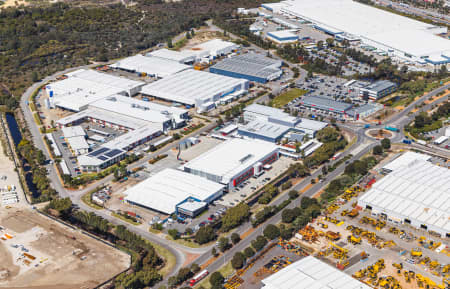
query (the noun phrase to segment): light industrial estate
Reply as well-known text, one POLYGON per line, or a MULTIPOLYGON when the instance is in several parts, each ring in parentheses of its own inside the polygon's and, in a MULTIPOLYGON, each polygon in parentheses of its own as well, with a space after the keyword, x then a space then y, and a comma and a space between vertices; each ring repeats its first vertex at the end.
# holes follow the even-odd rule
POLYGON ((265 5, 275 11, 298 17, 313 23, 316 28, 334 36, 346 38, 345 34, 350 34, 349 40, 359 39, 363 42, 384 51, 390 55, 415 62, 422 63, 428 62, 437 64, 450 63, 450 41, 436 35, 447 32, 447 28, 424 23, 350 0, 321 0, 317 1, 299 0, 287 0, 277 6, 265 5))

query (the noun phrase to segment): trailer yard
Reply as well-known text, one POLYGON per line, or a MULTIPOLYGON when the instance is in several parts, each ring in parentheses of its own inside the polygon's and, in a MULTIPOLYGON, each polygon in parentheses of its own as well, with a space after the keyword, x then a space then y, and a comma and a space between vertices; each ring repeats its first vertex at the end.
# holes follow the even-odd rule
POLYGON ((130 261, 128 255, 78 232, 68 228, 45 217, 34 211, 22 210, 12 208, 0 211, 0 253, 2 261, 0 268, 0 287, 53 288, 92 288, 124 270, 128 267, 130 261))

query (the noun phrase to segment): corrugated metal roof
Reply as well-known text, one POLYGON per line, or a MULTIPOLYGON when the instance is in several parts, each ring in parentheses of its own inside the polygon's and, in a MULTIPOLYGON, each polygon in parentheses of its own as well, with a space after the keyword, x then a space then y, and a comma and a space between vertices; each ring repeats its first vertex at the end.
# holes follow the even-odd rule
POLYGON ((196 198, 201 201, 205 201, 213 195, 222 190, 224 186, 218 183, 210 181, 204 178, 178 170, 168 168, 161 171, 152 176, 140 183, 129 189, 125 192, 127 200, 164 213, 170 214, 175 211, 176 205, 190 197, 196 198))
POLYGON ((319 260, 312 256, 308 256, 288 266, 263 280, 264 288, 271 289, 370 289, 371 287, 355 279, 334 267, 331 266, 319 260))

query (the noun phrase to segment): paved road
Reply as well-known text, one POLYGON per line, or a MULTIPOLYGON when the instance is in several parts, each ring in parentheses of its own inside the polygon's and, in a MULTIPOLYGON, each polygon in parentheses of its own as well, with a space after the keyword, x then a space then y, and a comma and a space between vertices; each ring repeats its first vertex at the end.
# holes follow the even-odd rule
MULTIPOLYGON (((244 250, 257 236, 262 234, 264 226, 268 224, 275 224, 281 222, 281 212, 279 212, 270 218, 239 243, 233 247, 207 267, 209 272, 213 272, 217 270, 230 260, 236 252, 244 250)), ((343 152, 341 158, 353 153, 353 157, 349 160, 351 162, 359 159, 370 151, 379 142, 365 135, 365 129, 359 125, 347 126, 346 124, 343 128, 351 129, 355 133, 357 140, 353 145, 343 152)), ((415 101, 401 112, 395 115, 385 122, 384 125, 397 125, 399 128, 410 122, 413 119, 415 114, 408 115, 415 107, 430 97, 450 88, 450 85, 446 85, 434 90, 415 101)), ((295 201, 290 203, 286 208, 291 208, 298 206, 302 197, 311 197, 325 188, 328 183, 344 172, 345 166, 345 162, 326 176, 326 181, 316 184, 305 192, 295 201)), ((311 183, 311 179, 315 179, 322 173, 320 168, 291 189, 300 191, 311 183)), ((196 263, 203 264, 212 257, 211 252, 207 252, 195 260, 196 263)), ((248 231, 252 226, 248 223, 240 226, 236 231, 240 234, 248 231)), ((272 205, 278 205, 288 198, 287 193, 274 201, 272 205)), ((424 110, 428 109, 433 105, 445 101, 449 97, 445 97, 433 103, 423 107, 424 110)), ((401 141, 404 137, 401 133, 397 133, 394 138, 397 141, 401 141)), ((332 161, 327 165, 331 165, 336 161, 332 161)))
MULTIPOLYGON (((104 210, 98 211, 84 204, 81 200, 82 196, 96 187, 100 184, 111 182, 114 176, 110 175, 97 182, 91 184, 81 190, 67 190, 61 182, 54 166, 49 164, 47 168, 49 171, 49 178, 51 182, 51 186, 58 192, 61 197, 70 197, 72 201, 84 210, 94 212, 114 224, 118 224, 126 225, 132 231, 138 234, 170 251, 176 257, 177 261, 175 266, 170 274, 177 272, 181 267, 185 260, 185 253, 199 254, 205 252, 209 248, 191 248, 180 245, 178 243, 161 238, 156 235, 136 227, 132 226, 125 222, 110 215, 108 211, 104 210)), ((35 122, 31 111, 26 103, 34 92, 37 89, 43 84, 55 80, 59 76, 68 72, 83 68, 90 68, 96 65, 88 65, 69 69, 59 72, 47 77, 40 82, 34 84, 25 91, 21 98, 20 104, 29 129, 32 135, 35 146, 44 152, 48 160, 50 156, 39 130, 35 122)), ((128 166, 129 170, 142 165, 155 156, 166 152, 177 146, 180 141, 190 136, 186 136, 181 139, 166 146, 162 149, 148 155, 144 158, 128 166)), ((212 129, 216 124, 211 122, 194 133, 199 134, 205 131, 212 129)))

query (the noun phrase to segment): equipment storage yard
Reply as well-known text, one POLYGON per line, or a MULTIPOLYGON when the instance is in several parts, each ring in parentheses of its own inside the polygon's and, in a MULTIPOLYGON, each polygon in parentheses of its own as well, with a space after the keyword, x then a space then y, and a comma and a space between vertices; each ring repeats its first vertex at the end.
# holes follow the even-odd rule
MULTIPOLYGON (((437 288, 443 282, 443 278, 450 268, 449 261, 448 239, 438 237, 427 232, 408 225, 394 224, 380 218, 372 216, 369 210, 356 206, 356 198, 361 195, 373 185, 372 177, 367 177, 368 185, 361 185, 347 190, 335 203, 328 206, 324 217, 320 217, 301 230, 292 238, 291 242, 309 250, 316 256, 328 263, 341 269, 358 279, 371 285, 397 282, 404 288, 420 288, 415 287, 417 283, 428 284, 436 284, 428 288, 437 288), (405 277, 405 271, 410 273, 405 277), (371 266, 378 262, 377 266, 371 266)), ((387 166, 379 165, 373 169, 378 170, 387 166)))
POLYGON ((45 288, 92 288, 128 268, 130 259, 128 255, 91 238, 77 231, 68 228, 33 211, 11 208, 6 210, 0 210, 0 254, 2 261, 0 267, 0 287, 45 288))

